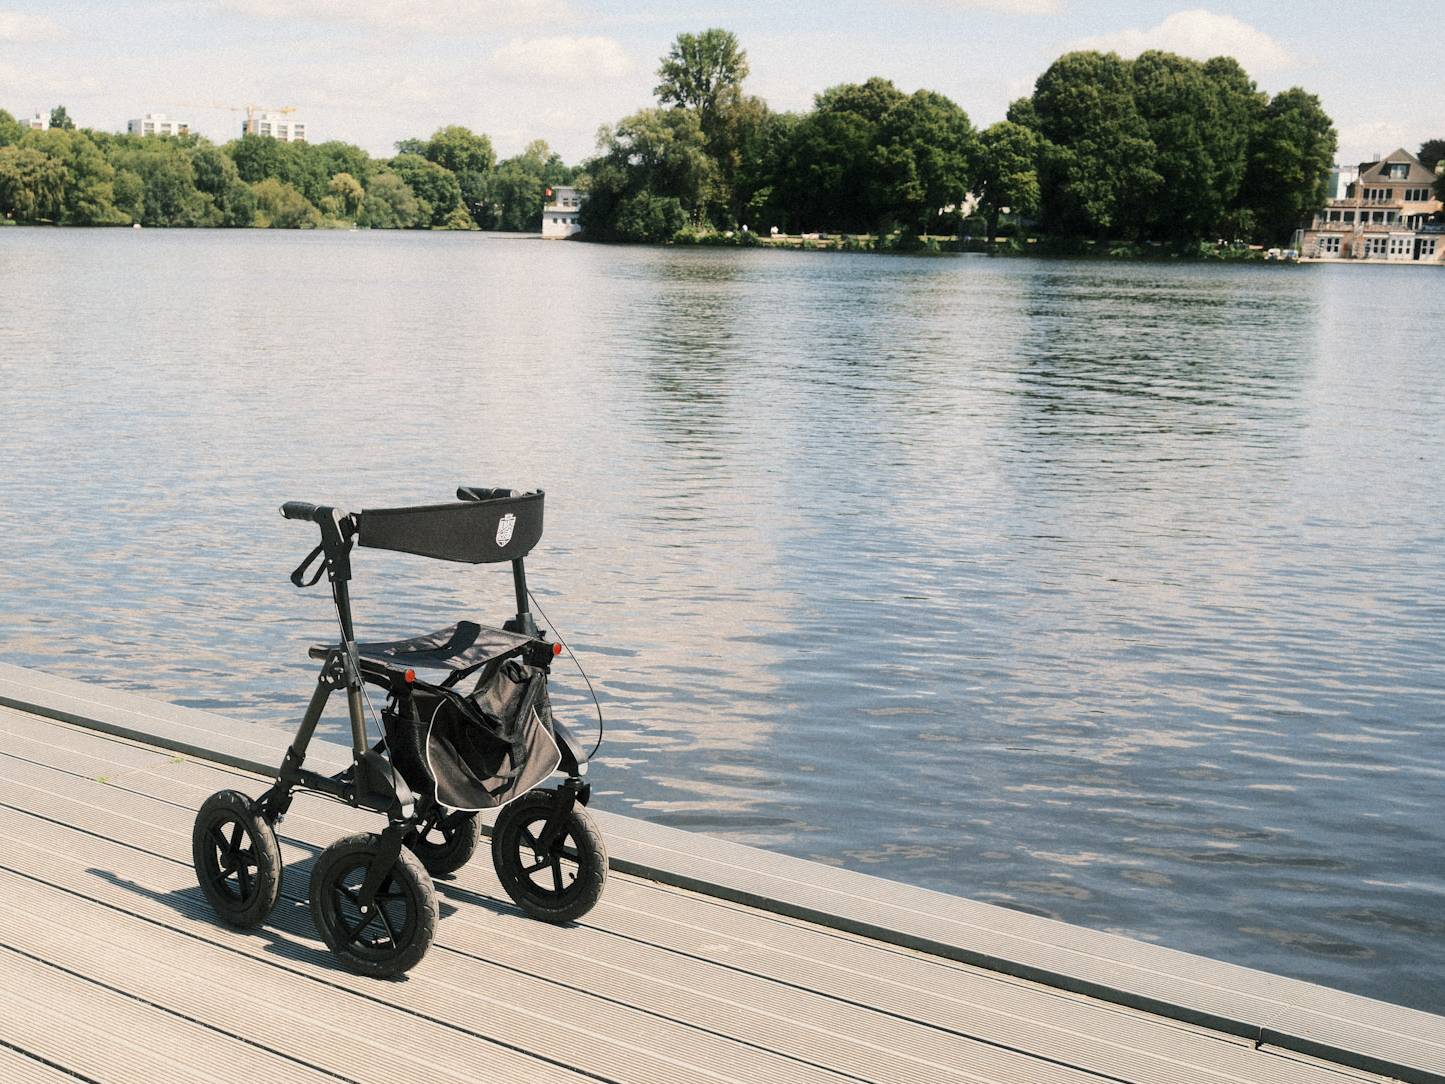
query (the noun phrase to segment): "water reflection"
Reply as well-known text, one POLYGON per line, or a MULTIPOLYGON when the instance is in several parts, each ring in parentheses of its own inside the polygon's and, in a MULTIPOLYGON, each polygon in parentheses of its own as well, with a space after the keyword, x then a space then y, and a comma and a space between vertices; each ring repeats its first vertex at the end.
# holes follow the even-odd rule
MULTIPOLYGON (((548 533, 530 566, 537 599, 586 658, 612 726, 596 780, 608 807, 1434 1009, 1445 1003, 1440 820, 1445 559, 1443 399, 1433 350, 1445 328, 1428 277, 1382 269, 1222 268, 604 248, 475 237, 12 231, 0 231, 0 362, 8 419, 0 434, 0 640, 11 659, 277 725, 297 717, 312 676, 303 648, 330 627, 324 595, 294 593, 284 578, 311 540, 273 511, 287 497, 376 506, 444 496, 456 482, 538 484, 549 490, 548 533)), ((449 568, 369 550, 358 557, 357 615, 381 638, 467 613, 500 619, 510 598, 505 570, 449 568)), ((557 677, 558 709, 584 723, 591 701, 565 667, 557 677)))

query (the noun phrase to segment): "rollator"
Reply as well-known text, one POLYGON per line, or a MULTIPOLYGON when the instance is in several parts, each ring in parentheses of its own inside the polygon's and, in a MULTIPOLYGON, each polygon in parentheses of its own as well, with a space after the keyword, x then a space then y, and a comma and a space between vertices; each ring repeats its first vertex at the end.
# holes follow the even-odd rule
POLYGON ((549 923, 569 923, 588 913, 603 893, 608 864, 602 836, 588 812, 587 751, 552 713, 547 687, 550 668, 563 646, 538 628, 531 613, 524 560, 542 536, 544 493, 461 486, 455 503, 345 512, 329 506, 290 501, 281 507, 283 518, 316 524, 321 541, 290 577, 298 589, 328 580, 335 603, 339 640, 309 649, 321 668, 309 705, 271 787, 255 800, 233 789, 214 794, 201 806, 193 830, 193 856, 200 887, 222 921, 241 929, 263 924, 279 899, 283 867, 275 830, 299 790, 313 793, 386 816, 385 829, 345 837, 320 852, 310 876, 309 903, 318 933, 345 967, 360 974, 385 977, 403 973, 421 961, 435 935, 439 912, 432 877, 456 872, 472 857, 480 840, 479 812, 498 809, 491 835, 492 861, 503 889, 525 913, 549 923), (351 554, 355 545, 468 564, 511 562, 517 612, 498 629, 467 621, 405 640, 357 643, 350 604, 351 554), (325 776, 304 767, 307 749, 332 693, 346 693, 353 762, 339 774, 325 776), (368 684, 385 692, 376 740, 367 725, 368 684))

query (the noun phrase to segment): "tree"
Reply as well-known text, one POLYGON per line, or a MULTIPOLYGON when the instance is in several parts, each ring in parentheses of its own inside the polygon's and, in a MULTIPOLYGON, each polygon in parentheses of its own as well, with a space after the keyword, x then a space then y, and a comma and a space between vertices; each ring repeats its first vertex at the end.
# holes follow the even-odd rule
POLYGON ((391 160, 390 167, 410 188, 421 205, 428 225, 442 226, 452 211, 461 205, 462 195, 456 176, 439 164, 413 154, 401 154, 391 160))
POLYGON ((422 206, 409 186, 396 173, 383 169, 373 176, 366 192, 358 219, 358 225, 369 228, 390 229, 412 228, 426 223, 422 206))
POLYGON ((55 221, 61 217, 66 176, 64 164, 59 160, 35 148, 8 145, 0 147, 0 215, 22 222, 55 221))
POLYGON ((1039 128, 1039 118, 1032 97, 1021 97, 1010 103, 1006 111, 1005 119, 1009 122, 1037 132, 1039 128))
POLYGON ((490 139, 463 126, 453 125, 438 129, 424 146, 423 157, 455 175, 461 204, 479 225, 492 226, 491 182, 496 160, 490 139))
POLYGON ((49 117, 49 128, 59 130, 74 130, 76 126, 70 117, 64 105, 57 105, 51 111, 49 117))
MULTIPOLYGON (((1215 169, 1214 188, 1226 208, 1215 228, 1232 223, 1231 215, 1239 206, 1249 158, 1249 148, 1260 124, 1268 100, 1236 60, 1228 57, 1216 57, 1205 62, 1203 70, 1217 102, 1217 121, 1211 132, 1212 155, 1215 169)), ((1244 235, 1237 231, 1229 233, 1221 229, 1223 235, 1234 237, 1244 235)))
POLYGON ((800 229, 843 229, 866 232, 875 222, 872 176, 876 126, 855 112, 815 110, 797 124, 779 170, 775 199, 788 213, 791 225, 800 229))
POLYGON ((878 124, 892 111, 906 101, 906 95, 889 80, 878 77, 873 77, 861 84, 840 84, 827 89, 815 96, 815 111, 822 113, 850 113, 858 116, 871 124, 878 124))
POLYGON ((1156 154, 1148 126, 1135 105, 1130 67, 1116 53, 1074 52, 1057 59, 1037 81, 1033 100, 1044 144, 1040 169, 1041 207, 1048 230, 1067 236, 1136 238, 1161 179, 1154 167, 1156 154))
POLYGON ((1296 87, 1276 95, 1265 110, 1252 148, 1245 185, 1245 206, 1253 215, 1260 234, 1266 241, 1284 243, 1309 215, 1324 205, 1327 197, 1327 177, 1337 149, 1337 134, 1318 97, 1296 87))
POLYGON ((698 34, 681 33, 677 36, 658 70, 659 83, 653 90, 660 103, 697 111, 704 136, 710 139, 716 135, 720 115, 740 98, 742 82, 750 72, 747 58, 734 33, 718 28, 710 28, 698 34))
POLYGON ((0 108, 0 147, 14 145, 19 143, 24 129, 9 111, 0 108))
POLYGON ((921 233, 944 206, 960 206, 971 185, 970 171, 975 149, 975 133, 965 111, 950 99, 933 91, 920 90, 900 102, 883 117, 879 126, 877 160, 879 167, 877 203, 883 215, 909 224, 921 233))
POLYGON ((274 178, 267 178, 252 185, 256 203, 256 226, 264 228, 296 229, 313 228, 320 223, 320 214, 296 187, 274 178))
POLYGON ((493 226, 498 229, 512 231, 534 231, 540 229, 546 187, 570 182, 574 173, 543 140, 535 140, 520 154, 504 161, 497 167, 492 179, 493 226))
POLYGON ((997 235, 999 215, 1005 207, 1015 214, 1030 215, 1037 211, 1040 193, 1037 165, 1041 139, 1031 128, 1006 120, 992 125, 981 134, 975 176, 975 189, 987 218, 989 239, 997 235))
MULTIPOLYGON (((666 200, 674 200, 685 222, 700 222, 703 208, 713 194, 717 179, 717 166, 707 151, 698 113, 689 109, 645 109, 621 120, 615 129, 603 128, 599 134, 599 155, 586 167, 592 178, 589 197, 580 214, 584 230, 595 239, 639 240, 635 229, 659 230, 676 218, 666 200)), ((666 239, 649 235, 646 239, 666 239)))
MULTIPOLYGON (((1445 139, 1428 139, 1420 145, 1417 157, 1428 170, 1435 171, 1439 163, 1445 159, 1445 139)), ((3 136, 0 136, 0 142, 3 142, 3 136)))
POLYGON ((917 163, 897 147, 880 149, 883 121, 909 100, 890 80, 874 77, 861 84, 840 84, 815 96, 815 109, 795 126, 778 175, 775 197, 799 228, 851 230, 861 232, 875 228, 893 205, 890 189, 896 195, 906 191, 911 183, 917 195, 917 177, 909 175, 917 163))
POLYGON ((336 201, 338 210, 341 215, 354 218, 358 213, 365 197, 365 188, 358 179, 348 172, 339 172, 332 177, 329 186, 329 192, 336 201))
POLYGON ((116 208, 133 223, 141 222, 143 217, 145 188, 144 181, 140 175, 130 170, 122 169, 117 171, 113 183, 113 197, 116 208))
POLYGON ((1200 62, 1167 52, 1150 49, 1131 62, 1134 102, 1146 125, 1155 150, 1153 165, 1161 180, 1144 222, 1149 237, 1179 241, 1202 238, 1212 232, 1236 193, 1222 191, 1217 182, 1239 172, 1234 163, 1215 162, 1217 156, 1238 155, 1238 165, 1243 165, 1245 145, 1225 137, 1221 98, 1200 62))
POLYGON ((61 161, 66 171, 60 219, 62 223, 72 225, 89 225, 112 224, 126 221, 125 217, 114 205, 112 184, 115 171, 87 132, 53 128, 45 131, 28 130, 22 138, 21 146, 31 147, 61 161))

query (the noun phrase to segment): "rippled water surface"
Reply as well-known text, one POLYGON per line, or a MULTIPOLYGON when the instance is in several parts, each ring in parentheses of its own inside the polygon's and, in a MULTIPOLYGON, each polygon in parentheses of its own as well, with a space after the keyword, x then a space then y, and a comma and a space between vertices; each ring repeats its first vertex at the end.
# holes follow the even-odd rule
MULTIPOLYGON (((284 498, 360 507, 445 499, 458 482, 547 489, 547 533, 529 565, 540 602, 585 658, 610 720, 597 781, 606 808, 1440 1011, 1445 997, 1445 276, 1424 267, 1217 267, 632 249, 473 236, 31 230, 0 230, 0 641, 9 660, 277 725, 277 761, 312 680, 304 648, 330 628, 325 593, 294 591, 285 577, 314 540, 274 511, 284 498)), ((365 551, 356 558, 358 621, 373 639, 508 613, 506 573, 365 551)), ((588 718, 582 682, 562 668, 554 687, 576 722, 588 718)))

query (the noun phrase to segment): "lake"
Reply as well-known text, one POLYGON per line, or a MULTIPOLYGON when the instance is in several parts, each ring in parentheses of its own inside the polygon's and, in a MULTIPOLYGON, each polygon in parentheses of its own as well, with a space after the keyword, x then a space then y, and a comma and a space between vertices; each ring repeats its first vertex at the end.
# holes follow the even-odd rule
MULTIPOLYGON (((1445 279, 1428 268, 1121 263, 607 247, 472 234, 54 230, 0 229, 0 642, 6 660, 276 726, 278 762, 314 679, 305 648, 334 627, 325 590, 297 591, 286 580, 315 533, 276 514, 288 498, 359 508, 448 500, 458 483, 547 490, 547 531, 528 568, 545 620, 575 646, 601 697, 608 729, 594 777, 600 807, 1433 1010, 1445 1008, 1445 279)), ((508 571, 359 551, 354 602, 363 639, 508 616, 508 571)), ((591 731, 587 687, 565 663, 553 679, 559 714, 591 731)))

